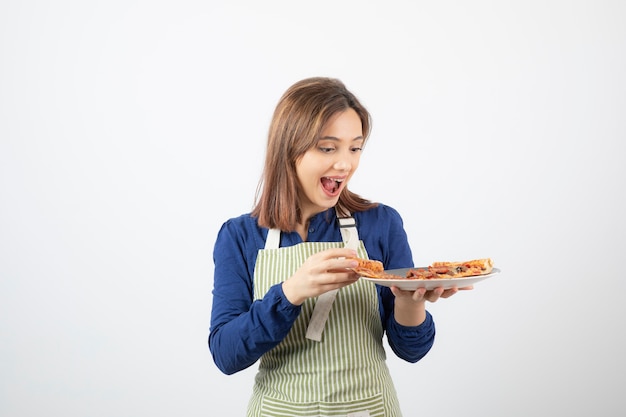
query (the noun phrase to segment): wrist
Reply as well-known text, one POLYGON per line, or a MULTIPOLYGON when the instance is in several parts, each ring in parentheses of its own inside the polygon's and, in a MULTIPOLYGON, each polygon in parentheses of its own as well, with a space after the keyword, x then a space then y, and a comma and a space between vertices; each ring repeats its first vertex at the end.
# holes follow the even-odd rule
POLYGON ((287 280, 282 283, 282 290, 287 300, 292 304, 298 306, 302 305, 307 298, 299 297, 298 298, 297 294, 289 280, 287 280))
POLYGON ((396 300, 394 311, 394 316, 397 323, 404 326, 417 326, 423 323, 426 318, 426 310, 424 301, 416 302, 415 301, 407 302, 396 300))

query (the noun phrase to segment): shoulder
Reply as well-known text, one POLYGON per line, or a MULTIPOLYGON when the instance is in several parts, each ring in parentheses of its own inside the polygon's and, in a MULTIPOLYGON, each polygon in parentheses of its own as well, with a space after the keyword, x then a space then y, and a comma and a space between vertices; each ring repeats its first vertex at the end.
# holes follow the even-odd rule
POLYGON ((252 224, 256 225, 256 218, 252 217, 250 213, 245 213, 247 214, 242 214, 236 217, 229 218, 223 223, 222 228, 226 227, 231 228, 235 228, 244 229, 248 227, 252 224))
POLYGON ((405 230, 404 232, 404 223, 402 217, 396 209, 387 205, 381 204, 365 211, 354 213, 354 217, 360 234, 365 238, 381 240, 396 239, 401 236, 404 241, 405 230))
POLYGON ((357 212, 353 214, 357 222, 366 224, 376 222, 402 224, 403 220, 399 212, 394 208, 385 204, 379 203, 378 205, 370 209, 361 212, 357 212))
POLYGON ((252 217, 250 213, 246 213, 239 216, 228 219, 222 225, 218 233, 218 242, 228 240, 232 242, 236 242, 241 245, 253 244, 254 246, 263 247, 265 239, 267 235, 267 229, 259 226, 256 218, 252 217))

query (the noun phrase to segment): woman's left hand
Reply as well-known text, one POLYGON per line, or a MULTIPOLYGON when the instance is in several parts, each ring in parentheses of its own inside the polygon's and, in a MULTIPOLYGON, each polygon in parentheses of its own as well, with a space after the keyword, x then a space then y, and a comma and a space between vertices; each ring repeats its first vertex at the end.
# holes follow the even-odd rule
POLYGON ((390 289, 396 298, 396 304, 399 300, 411 301, 419 303, 420 302, 428 301, 432 303, 436 302, 440 298, 448 298, 460 291, 465 290, 472 290, 474 286, 469 286, 460 288, 454 287, 447 289, 443 289, 441 286, 432 290, 427 290, 424 288, 419 288, 414 291, 406 290, 402 290, 394 286, 390 289))
POLYGON ((418 326, 425 320, 426 316, 425 301, 433 303, 442 298, 448 298, 455 294, 461 290, 472 290, 473 286, 459 288, 455 287, 447 289, 440 287, 430 290, 423 288, 419 288, 414 291, 408 291, 400 289, 392 285, 391 290, 395 297, 394 315, 397 322, 402 325, 407 326, 418 326))

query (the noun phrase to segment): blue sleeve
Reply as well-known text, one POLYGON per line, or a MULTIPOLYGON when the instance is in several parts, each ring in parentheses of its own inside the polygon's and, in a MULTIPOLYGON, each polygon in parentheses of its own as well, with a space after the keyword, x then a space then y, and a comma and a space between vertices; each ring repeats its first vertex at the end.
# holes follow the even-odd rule
MULTIPOLYGON (((362 213, 363 215, 361 221, 357 218, 360 236, 364 242, 370 258, 379 260, 383 262, 385 269, 405 268, 414 266, 411 250, 401 216, 394 208, 380 204, 377 209, 362 213)), ((409 362, 417 362, 428 353, 434 343, 435 333, 435 326, 434 321, 430 313, 426 311, 426 320, 418 326, 403 326, 397 323, 393 315, 395 298, 389 287, 377 286, 381 319, 390 347, 398 357, 409 362)))
POLYGON ((380 287, 379 295, 381 304, 387 307, 383 307, 385 318, 385 328, 389 345, 395 354, 400 358, 409 362, 413 363, 417 362, 425 356, 430 350, 434 344, 435 332, 435 326, 434 321, 430 313, 426 310, 426 318, 424 322, 417 326, 404 326, 399 324, 395 319, 393 313, 393 301, 394 297, 389 288, 385 287, 380 287))
POLYGON ((214 361, 219 369, 226 374, 232 374, 251 366, 266 352, 281 342, 288 333, 300 312, 301 308, 290 303, 284 295, 281 284, 274 285, 261 300, 253 300, 253 270, 260 237, 254 235, 253 228, 247 229, 239 222, 227 221, 218 233, 213 255, 215 267, 214 278, 213 300, 208 345, 214 361))

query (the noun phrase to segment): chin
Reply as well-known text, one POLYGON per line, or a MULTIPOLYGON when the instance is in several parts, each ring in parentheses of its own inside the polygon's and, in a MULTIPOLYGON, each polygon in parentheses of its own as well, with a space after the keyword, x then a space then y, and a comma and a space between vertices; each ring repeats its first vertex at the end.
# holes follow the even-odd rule
POLYGON ((329 209, 335 207, 337 204, 339 199, 338 197, 331 200, 327 200, 326 204, 322 205, 325 209, 329 209))

